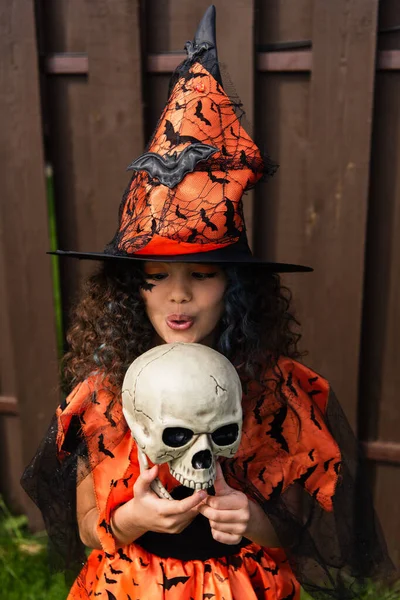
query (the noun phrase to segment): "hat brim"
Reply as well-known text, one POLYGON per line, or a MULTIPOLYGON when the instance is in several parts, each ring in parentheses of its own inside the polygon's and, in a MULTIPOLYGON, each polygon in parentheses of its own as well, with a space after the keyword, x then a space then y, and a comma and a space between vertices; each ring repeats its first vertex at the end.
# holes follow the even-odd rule
POLYGON ((66 251, 60 250, 48 252, 47 254, 80 259, 104 261, 113 260, 133 260, 159 262, 211 263, 230 263, 253 264, 265 265, 272 272, 280 273, 303 272, 313 272, 312 268, 308 266, 275 262, 257 258, 250 253, 236 252, 231 248, 229 252, 224 249, 199 253, 175 255, 120 255, 103 253, 66 251))

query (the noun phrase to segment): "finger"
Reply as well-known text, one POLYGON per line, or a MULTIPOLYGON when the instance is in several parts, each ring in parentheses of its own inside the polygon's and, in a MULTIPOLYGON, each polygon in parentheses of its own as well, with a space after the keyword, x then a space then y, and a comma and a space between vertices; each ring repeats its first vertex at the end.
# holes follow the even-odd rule
POLYGON ((222 523, 243 523, 248 520, 248 516, 246 512, 242 511, 232 510, 217 510, 212 508, 207 505, 201 505, 198 510, 201 514, 207 518, 210 522, 212 521, 222 523))
POLYGON ((156 478, 158 474, 158 465, 154 465, 151 469, 147 469, 141 472, 134 485, 134 491, 135 495, 142 495, 151 491, 153 493, 150 487, 150 485, 156 478))
POLYGON ((208 494, 203 490, 201 490, 196 492, 191 496, 181 500, 162 500, 163 506, 159 504, 163 514, 167 517, 171 517, 182 514, 188 514, 189 517, 191 512, 194 514, 198 514, 198 508, 204 501, 208 494))
POLYGON ((247 497, 243 494, 239 492, 233 492, 229 494, 224 496, 210 496, 207 498, 206 505, 214 509, 219 510, 237 510, 248 506, 248 502, 247 497))
MULTIPOLYGON (((184 500, 170 500, 161 498, 150 489, 151 497, 151 505, 147 504, 153 508, 151 509, 156 511, 160 518, 172 518, 183 514, 190 520, 197 516, 198 512, 197 506, 203 501, 206 494, 203 490, 184 500)), ((139 493, 134 487, 134 495, 139 496, 143 488, 139 488, 139 493)))
POLYGON ((232 489, 225 481, 221 466, 220 465, 218 461, 216 464, 216 478, 214 484, 215 494, 218 495, 224 495, 231 492, 232 489))
POLYGON ((212 529, 211 531, 214 539, 219 542, 222 543, 229 545, 239 544, 242 540, 242 536, 228 533, 220 532, 212 529))
POLYGON ((244 524, 232 523, 219 523, 210 521, 210 525, 213 530, 222 533, 226 533, 240 536, 244 535, 245 531, 244 524))
POLYGON ((170 506, 172 510, 169 514, 180 514, 188 512, 199 507, 207 497, 207 493, 203 490, 198 490, 193 495, 184 499, 170 502, 170 506))

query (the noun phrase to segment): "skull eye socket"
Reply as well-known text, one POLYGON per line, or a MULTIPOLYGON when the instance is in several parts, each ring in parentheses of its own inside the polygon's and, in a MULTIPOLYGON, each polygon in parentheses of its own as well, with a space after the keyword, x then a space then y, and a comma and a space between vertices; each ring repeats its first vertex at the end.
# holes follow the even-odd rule
POLYGON ((219 428, 212 433, 211 436, 214 443, 219 446, 227 446, 233 444, 237 440, 239 433, 239 428, 237 424, 229 424, 231 425, 226 425, 219 428))
POLYGON ((164 430, 162 437, 163 443, 170 447, 178 448, 183 446, 187 444, 192 438, 194 434, 190 429, 179 427, 171 427, 164 430))

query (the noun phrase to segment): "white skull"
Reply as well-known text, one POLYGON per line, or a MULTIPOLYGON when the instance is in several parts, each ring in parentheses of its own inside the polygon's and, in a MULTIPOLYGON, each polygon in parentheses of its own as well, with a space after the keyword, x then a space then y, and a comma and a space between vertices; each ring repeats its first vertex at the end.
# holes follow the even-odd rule
POLYGON ((234 367, 224 356, 204 345, 189 343, 174 343, 155 347, 141 356, 132 363, 125 376, 122 389, 123 413, 140 450, 155 464, 168 463, 172 475, 184 486, 194 489, 204 489, 213 485, 216 472, 215 455, 231 457, 236 453, 240 442, 242 423, 241 397, 242 393, 240 380, 234 367))

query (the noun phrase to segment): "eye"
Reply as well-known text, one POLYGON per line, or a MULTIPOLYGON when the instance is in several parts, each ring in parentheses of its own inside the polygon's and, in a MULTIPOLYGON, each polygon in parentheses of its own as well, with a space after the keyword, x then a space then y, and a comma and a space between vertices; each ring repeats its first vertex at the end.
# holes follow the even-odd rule
POLYGON ((147 274, 146 272, 145 277, 147 279, 148 279, 156 281, 161 281, 165 279, 168 275, 167 273, 161 273, 147 274))
POLYGON ((237 424, 229 424, 231 425, 226 425, 219 428, 212 433, 211 436, 214 443, 219 446, 227 446, 233 444, 237 440, 239 433, 239 428, 237 424))
POLYGON ((210 272, 206 273, 202 272, 192 272, 192 277, 197 280, 202 280, 214 278, 217 274, 217 272, 210 272))
POLYGON ((163 442, 168 446, 175 448, 181 447, 187 444, 192 438, 194 434, 190 429, 179 427, 171 427, 164 430, 162 437, 163 442))

